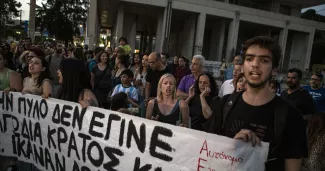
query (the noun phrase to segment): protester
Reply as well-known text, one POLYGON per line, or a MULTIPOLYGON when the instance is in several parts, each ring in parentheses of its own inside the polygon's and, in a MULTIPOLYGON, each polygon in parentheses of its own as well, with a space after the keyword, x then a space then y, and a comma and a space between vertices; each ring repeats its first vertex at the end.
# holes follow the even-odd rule
POLYGON ((316 107, 316 112, 325 112, 325 88, 323 88, 322 89, 321 84, 323 80, 323 76, 322 74, 318 74, 314 73, 311 77, 310 82, 310 86, 304 86, 303 88, 307 90, 313 98, 314 99, 314 103, 316 107))
MULTIPOLYGON (((239 63, 235 63, 233 67, 233 77, 232 77, 233 79, 226 80, 222 85, 219 92, 219 97, 221 97, 221 98, 226 95, 229 94, 231 94, 236 90, 235 87, 234 79, 235 81, 241 72, 242 74, 242 63, 240 62, 239 63)), ((240 58, 240 60, 238 59, 240 61, 242 60, 240 58)))
POLYGON ((310 95, 308 91, 301 87, 300 82, 302 78, 302 73, 301 69, 293 68, 288 70, 287 79, 287 83, 288 89, 284 91, 281 93, 281 97, 286 100, 299 110, 300 113, 304 115, 305 119, 307 119, 309 115, 314 114, 316 111, 312 96, 310 95))
POLYGON ((58 90, 60 86, 59 81, 59 79, 56 74, 59 69, 60 69, 60 65, 61 61, 65 58, 62 53, 63 51, 63 46, 62 44, 58 42, 55 42, 53 43, 55 51, 53 54, 46 57, 46 60, 48 63, 51 75, 52 79, 53 78, 52 82, 53 86, 53 90, 52 95, 53 97, 57 98, 58 90))
POLYGON ((148 55, 144 55, 142 59, 142 65, 135 71, 135 75, 134 84, 138 90, 139 92, 139 104, 142 104, 145 98, 145 94, 146 76, 149 68, 148 61, 148 55))
POLYGON ((229 80, 233 79, 234 73, 233 75, 234 70, 234 66, 238 63, 242 63, 242 57, 240 55, 236 55, 238 56, 235 56, 233 61, 226 69, 224 75, 225 75, 225 79, 223 80, 227 81, 225 80, 229 80))
POLYGON ((120 47, 116 47, 114 50, 114 51, 109 60, 110 62, 110 66, 111 68, 115 68, 115 61, 118 56, 123 55, 125 54, 124 49, 120 47))
POLYGON ((6 61, 2 53, 0 53, 0 91, 3 91, 7 93, 10 91, 20 92, 22 89, 22 81, 19 74, 14 71, 13 71, 6 67, 5 62, 6 64, 6 61))
POLYGON ((113 52, 112 47, 111 47, 107 45, 105 49, 105 50, 109 55, 110 56, 111 56, 113 52))
POLYGON ((160 56, 161 54, 161 59, 162 63, 166 66, 168 66, 168 61, 169 57, 168 53, 161 53, 160 56))
MULTIPOLYGON (((169 72, 167 68, 163 63, 161 59, 161 57, 159 53, 154 52, 150 54, 148 58, 148 63, 151 69, 147 72, 146 78, 145 93, 145 98, 144 103, 147 107, 147 104, 149 101, 150 100, 156 97, 157 97, 157 91, 159 79, 161 78, 161 76, 169 72)), ((146 116, 146 115, 142 113, 142 116, 146 116)))
POLYGON ((29 74, 29 63, 31 59, 32 58, 28 57, 30 52, 28 51, 24 51, 20 56, 20 64, 17 70, 17 71, 21 76, 21 77, 23 81, 25 77, 26 78, 29 74))
POLYGON ((217 85, 212 75, 211 75, 207 73, 203 73, 205 74, 201 74, 198 78, 198 81, 190 88, 189 92, 189 96, 186 100, 189 106, 190 112, 191 124, 191 128, 197 130, 203 131, 207 131, 207 121, 211 116, 213 114, 212 105, 216 105, 218 104, 220 99, 217 95, 218 95, 218 90, 217 85))
POLYGON ((160 80, 159 80, 157 92, 157 96, 156 98, 149 101, 147 108, 146 118, 156 120, 160 122, 176 125, 178 121, 182 121, 180 125, 184 127, 188 127, 189 113, 189 109, 188 105, 184 100, 178 99, 177 100, 176 93, 176 81, 174 77, 170 74, 166 74, 162 76, 161 76, 160 80))
POLYGON ((93 51, 89 50, 86 54, 88 59, 87 65, 89 72, 90 73, 91 73, 93 68, 97 63, 96 57, 93 51))
POLYGON ((109 93, 113 87, 111 87, 112 83, 111 76, 112 71, 109 67, 108 60, 109 57, 107 52, 106 51, 102 51, 97 55, 96 60, 99 63, 92 68, 91 77, 91 81, 92 89, 97 98, 99 102, 100 107, 102 107, 108 110, 110 106, 108 100, 107 102, 107 97, 109 93))
POLYGON ((242 49, 244 61, 243 70, 247 83, 247 91, 224 96, 221 100, 219 109, 213 113, 215 113, 211 127, 212 132, 242 141, 251 143, 253 146, 257 145, 261 145, 261 141, 270 143, 268 158, 265 165, 267 170, 285 171, 300 171, 301 167, 301 159, 306 156, 307 151, 306 146, 305 126, 302 117, 299 113, 299 111, 290 105, 286 101, 272 93, 269 88, 269 82, 273 72, 278 66, 281 55, 281 48, 273 39, 266 37, 255 37, 246 41, 242 49))
POLYGON ((116 58, 115 63, 115 68, 112 72, 112 86, 111 86, 112 88, 119 84, 121 84, 121 79, 120 75, 124 69, 128 68, 129 56, 127 55, 120 55, 116 58))
POLYGON ((247 83, 245 77, 243 73, 240 73, 237 77, 236 75, 236 79, 234 81, 234 85, 233 83, 234 87, 234 93, 239 92, 247 91, 246 90, 246 85, 247 83))
POLYGON ((121 37, 119 40, 119 47, 120 47, 124 50, 124 54, 129 55, 131 55, 132 51, 131 47, 130 47, 126 38, 125 37, 121 37))
POLYGON ((271 92, 272 92, 278 96, 280 96, 282 95, 278 93, 280 89, 280 83, 276 80, 272 79, 270 82, 270 86, 271 92))
POLYGON ((132 71, 130 69, 126 69, 124 70, 123 70, 120 76, 121 78, 121 84, 116 85, 116 86, 113 91, 111 96, 113 96, 118 93, 121 92, 123 92, 127 94, 128 96, 128 103, 130 104, 129 107, 134 107, 138 108, 140 106, 136 103, 138 103, 138 91, 135 87, 131 85, 134 75, 132 71))
POLYGON ((182 57, 178 58, 178 66, 175 71, 176 72, 173 72, 176 79, 177 84, 175 85, 179 86, 179 84, 183 77, 187 75, 191 74, 191 70, 186 66, 186 59, 185 57, 182 57))
POLYGON ((51 96, 52 92, 52 85, 50 79, 51 79, 51 75, 49 69, 48 64, 45 59, 44 54, 39 54, 40 49, 37 49, 32 47, 29 51, 30 51, 29 56, 31 59, 29 65, 29 76, 24 79, 23 84, 23 88, 22 93, 25 94, 25 93, 30 94, 39 95, 43 97, 43 98, 47 98, 51 96))
POLYGON ((136 53, 134 55, 133 53, 132 63, 129 68, 133 73, 138 69, 139 69, 142 64, 142 56, 141 58, 140 54, 136 53))
POLYGON ((325 170, 325 145, 324 147, 325 139, 325 114, 323 113, 321 114, 317 114, 310 117, 308 123, 307 129, 308 147, 308 153, 309 153, 305 166, 306 169, 302 171, 321 171, 325 170))
MULTIPOLYGON (((179 59, 178 56, 174 56, 173 58, 173 62, 172 63, 168 65, 168 69, 171 71, 169 72, 174 74, 176 70, 176 69, 179 65, 178 64, 179 59)), ((183 56, 181 57, 185 59, 185 65, 188 69, 190 67, 186 65, 186 61, 187 59, 183 56)))
POLYGON ((61 86, 57 97, 62 100, 64 100, 78 103, 79 102, 82 107, 93 106, 98 106, 98 102, 95 95, 93 94, 91 90, 90 77, 86 67, 83 61, 78 59, 70 58, 68 58, 61 61, 59 70, 57 72, 59 79, 58 79, 61 86))
POLYGON ((177 91, 177 95, 178 97, 183 99, 187 99, 190 87, 194 85, 196 79, 197 80, 199 76, 200 75, 202 74, 205 63, 205 59, 203 56, 199 55, 194 55, 196 56, 193 56, 191 68, 191 74, 184 76, 181 80, 178 86, 177 91))
POLYGON ((14 57, 13 61, 15 69, 18 69, 20 65, 20 59, 21 53, 22 55, 25 50, 24 46, 23 44, 19 44, 16 48, 14 55, 14 57))

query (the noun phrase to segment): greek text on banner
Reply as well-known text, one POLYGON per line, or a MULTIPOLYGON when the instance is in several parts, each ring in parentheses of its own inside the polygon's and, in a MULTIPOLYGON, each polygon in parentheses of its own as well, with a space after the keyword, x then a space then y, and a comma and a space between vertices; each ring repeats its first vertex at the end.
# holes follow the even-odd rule
POLYGON ((170 171, 257 171, 263 171, 268 151, 268 143, 262 143, 262 146, 252 147, 250 143, 246 143, 225 137, 174 126, 119 113, 113 111, 90 107, 86 109, 81 108, 79 104, 55 99, 43 99, 38 96, 15 93, 5 94, 0 91, 0 156, 16 157, 21 161, 32 163, 41 170, 66 171, 170 171))

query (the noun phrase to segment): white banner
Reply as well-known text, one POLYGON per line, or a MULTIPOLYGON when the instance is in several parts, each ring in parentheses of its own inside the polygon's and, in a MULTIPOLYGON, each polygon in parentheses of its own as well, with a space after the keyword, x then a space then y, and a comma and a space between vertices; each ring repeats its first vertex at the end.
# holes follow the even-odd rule
POLYGON ((38 96, 13 93, 6 95, 0 92, 0 155, 16 157, 21 161, 32 163, 41 170, 66 171, 99 171, 103 170, 112 171, 209 171, 263 171, 268 151, 268 144, 262 142, 262 146, 252 147, 250 143, 246 143, 228 138, 180 127, 169 125, 107 110, 91 107, 83 109, 78 104, 56 99, 43 99, 38 96))

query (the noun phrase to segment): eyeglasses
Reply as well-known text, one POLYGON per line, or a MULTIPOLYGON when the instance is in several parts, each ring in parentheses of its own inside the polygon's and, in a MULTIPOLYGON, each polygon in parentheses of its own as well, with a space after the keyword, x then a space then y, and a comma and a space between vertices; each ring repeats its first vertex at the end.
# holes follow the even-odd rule
POLYGON ((156 60, 152 62, 147 62, 149 65, 152 64, 156 63, 158 61, 156 60))

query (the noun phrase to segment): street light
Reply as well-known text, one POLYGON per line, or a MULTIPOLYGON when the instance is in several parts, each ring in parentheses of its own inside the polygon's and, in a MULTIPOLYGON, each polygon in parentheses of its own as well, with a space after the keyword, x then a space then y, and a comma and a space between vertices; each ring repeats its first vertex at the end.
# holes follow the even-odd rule
POLYGON ((22 33, 18 31, 15 31, 17 32, 15 33, 20 35, 22 33))

